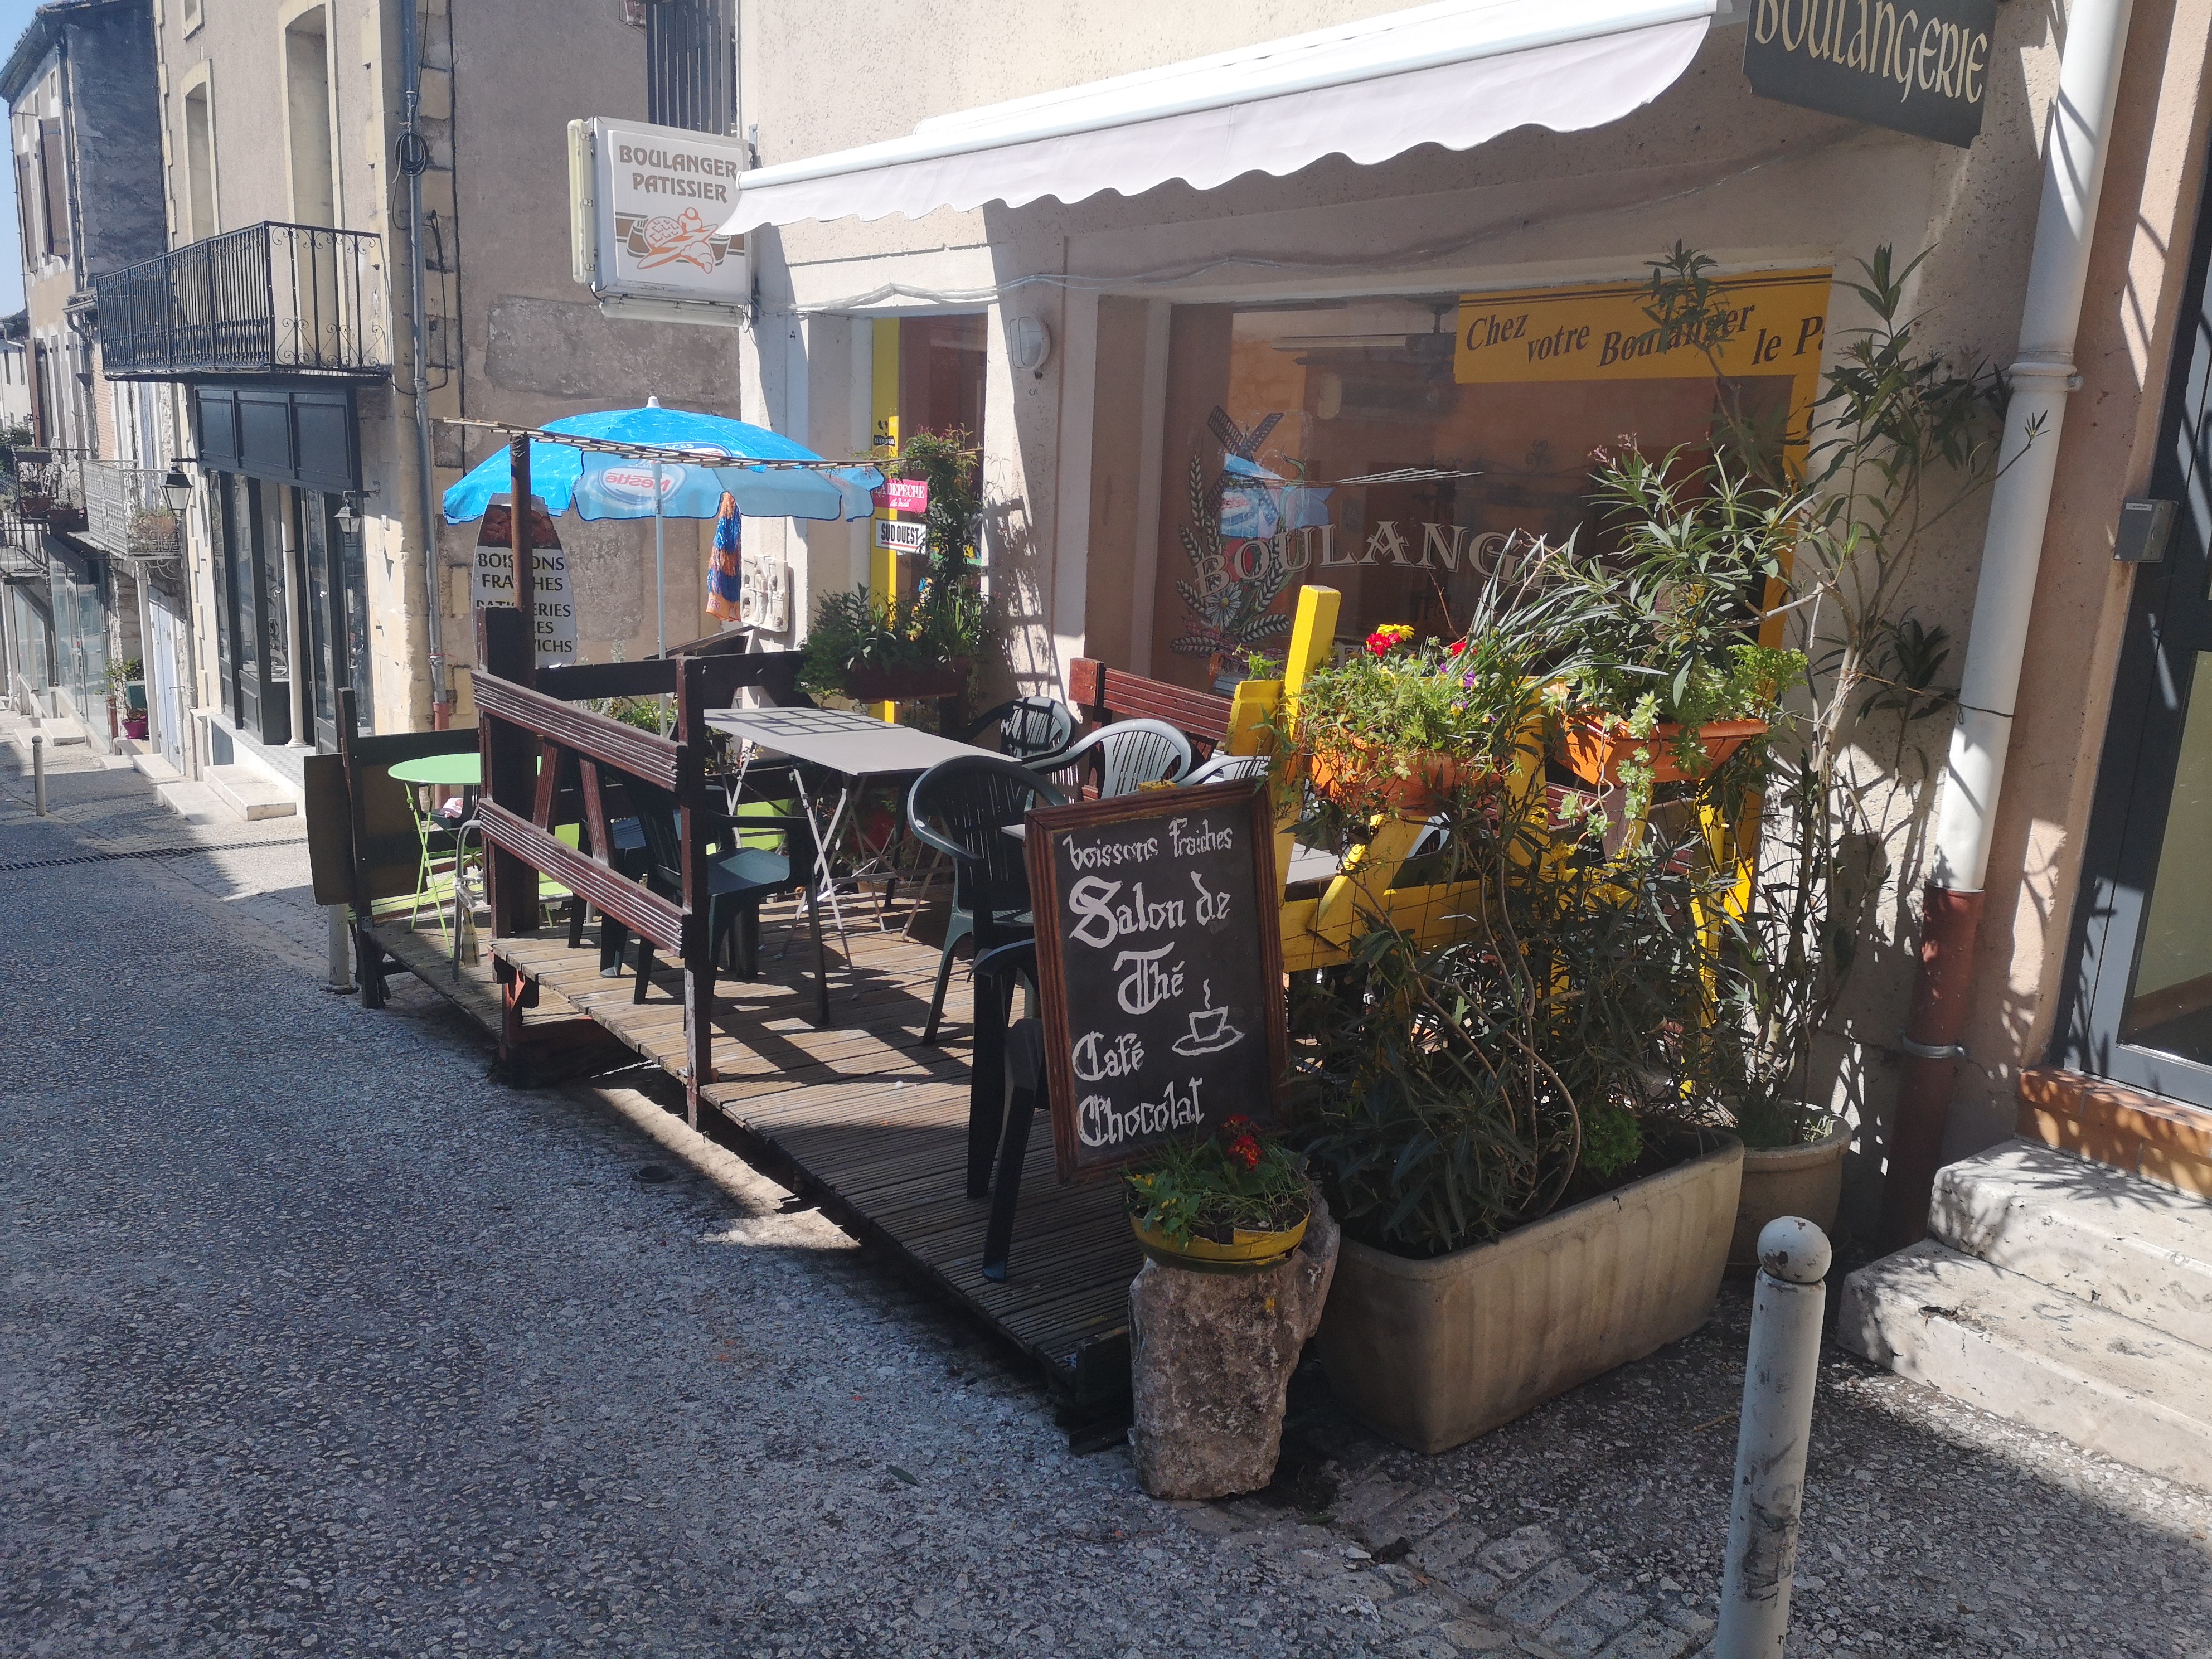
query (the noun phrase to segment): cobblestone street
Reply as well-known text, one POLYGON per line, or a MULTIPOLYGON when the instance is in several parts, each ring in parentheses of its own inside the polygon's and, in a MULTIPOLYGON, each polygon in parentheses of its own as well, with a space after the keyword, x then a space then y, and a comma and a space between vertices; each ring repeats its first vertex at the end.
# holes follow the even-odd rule
MULTIPOLYGON (((525 1092, 488 1081, 489 1044, 443 1002, 402 978, 380 1013, 322 988, 325 919, 309 900, 300 821, 192 829, 161 811, 143 778, 68 749, 51 766, 53 817, 33 817, 24 727, 0 716, 0 1095, 7 1211, 0 1329, 0 1653, 27 1656, 359 1654, 1437 1656, 1491 1651, 1674 1659, 1705 1644, 1715 1611, 1748 1304, 1732 1290, 1705 1332, 1440 1459, 1396 1451, 1343 1419, 1310 1370, 1298 1378, 1285 1468, 1268 1494, 1223 1505, 1159 1505, 1139 1492, 1126 1449, 1075 1457, 1033 1381, 997 1347, 712 1139, 689 1133, 657 1078, 525 1092)), ((1791 1655, 2212 1656, 2212 1500, 1978 1414, 1830 1350, 1815 1429, 1791 1655)))

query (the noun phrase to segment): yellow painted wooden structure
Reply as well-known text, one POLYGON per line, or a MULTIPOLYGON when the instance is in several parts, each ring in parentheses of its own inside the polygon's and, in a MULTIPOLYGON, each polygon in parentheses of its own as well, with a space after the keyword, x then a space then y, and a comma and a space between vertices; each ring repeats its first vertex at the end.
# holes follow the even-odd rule
MULTIPOLYGON (((1284 898, 1280 907, 1285 969, 1293 972, 1344 963, 1358 933, 1386 921, 1425 947, 1446 944, 1467 933, 1484 896, 1480 881, 1401 887, 1395 884, 1427 825, 1419 815, 1397 813, 1377 819, 1369 842, 1352 851, 1318 897, 1284 898)), ((1336 590, 1310 585, 1299 590, 1291 642, 1281 681, 1244 681, 1235 691, 1226 747, 1232 755, 1266 753, 1277 728, 1295 729, 1300 690, 1309 675, 1330 659, 1342 597, 1336 590)), ((1736 872, 1726 902, 1729 914, 1741 916, 1750 901, 1760 803, 1754 796, 1733 826, 1713 805, 1699 807, 1704 836, 1716 866, 1736 872)), ((1279 784, 1276 808, 1276 865, 1286 884, 1301 799, 1299 784, 1279 784)), ((1530 744, 1521 750, 1507 787, 1516 800, 1545 786, 1541 750, 1530 744)))

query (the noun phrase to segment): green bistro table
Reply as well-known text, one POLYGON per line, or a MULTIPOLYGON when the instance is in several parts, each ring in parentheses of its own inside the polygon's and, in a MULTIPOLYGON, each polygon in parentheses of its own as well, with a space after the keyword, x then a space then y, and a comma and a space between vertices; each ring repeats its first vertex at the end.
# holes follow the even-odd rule
POLYGON ((482 782, 482 761, 480 750, 468 750, 447 754, 426 756, 392 765, 389 775, 397 781, 422 787, 447 787, 478 789, 482 782))
POLYGON ((467 896, 463 875, 464 856, 463 833, 473 817, 473 793, 482 787, 482 757, 479 750, 420 757, 392 765, 388 773, 395 781, 421 788, 451 787, 463 790, 465 810, 461 819, 448 824, 436 819, 434 812, 418 806, 416 814, 422 860, 417 890, 428 890, 434 887, 429 830, 434 826, 449 830, 455 840, 451 881, 454 911, 451 941, 453 972, 459 977, 463 934, 468 920, 467 896))

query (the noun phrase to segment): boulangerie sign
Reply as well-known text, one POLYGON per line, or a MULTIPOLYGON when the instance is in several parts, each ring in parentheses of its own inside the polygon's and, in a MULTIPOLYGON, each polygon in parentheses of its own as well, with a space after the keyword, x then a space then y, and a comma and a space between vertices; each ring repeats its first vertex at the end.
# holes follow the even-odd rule
POLYGON ((743 139, 600 118, 572 124, 572 218, 577 278, 604 299, 629 297, 737 308, 750 305, 750 284, 743 236, 721 234, 749 155, 743 139))
POLYGON ((1915 0, 1909 6, 1893 0, 1754 0, 1742 64, 1753 91, 1762 96, 1962 147, 1971 143, 1981 129, 1996 9, 1995 0, 1915 0))

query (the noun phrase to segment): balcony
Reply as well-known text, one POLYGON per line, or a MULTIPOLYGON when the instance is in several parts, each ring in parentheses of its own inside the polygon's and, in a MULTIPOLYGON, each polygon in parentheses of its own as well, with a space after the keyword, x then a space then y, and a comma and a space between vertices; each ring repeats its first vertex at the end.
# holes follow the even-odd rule
POLYGON ((159 492, 163 471, 87 459, 82 464, 82 497, 87 516, 86 537, 110 554, 157 563, 178 557, 180 550, 178 520, 159 492))
POLYGON ((268 222, 206 239, 94 280, 105 374, 111 380, 162 380, 222 375, 305 375, 357 379, 380 378, 389 374, 380 240, 369 234, 268 222))

